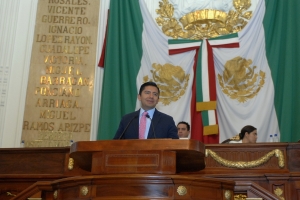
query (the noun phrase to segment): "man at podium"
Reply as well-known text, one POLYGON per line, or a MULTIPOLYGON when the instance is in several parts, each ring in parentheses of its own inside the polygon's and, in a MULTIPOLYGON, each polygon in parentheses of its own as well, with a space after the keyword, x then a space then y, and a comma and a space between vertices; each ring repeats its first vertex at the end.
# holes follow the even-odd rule
POLYGON ((145 139, 166 138, 179 139, 178 134, 177 128, 174 121, 172 117, 168 115, 158 111, 155 107, 159 101, 159 97, 160 91, 156 83, 152 82, 147 82, 142 84, 139 91, 138 98, 141 103, 141 108, 137 111, 127 114, 122 117, 119 127, 113 139, 145 139))

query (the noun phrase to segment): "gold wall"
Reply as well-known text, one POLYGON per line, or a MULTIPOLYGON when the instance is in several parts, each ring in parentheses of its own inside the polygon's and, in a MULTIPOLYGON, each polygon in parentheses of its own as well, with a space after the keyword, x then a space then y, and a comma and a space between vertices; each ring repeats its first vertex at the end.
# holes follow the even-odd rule
POLYGON ((41 147, 66 146, 70 145, 70 140, 79 141, 90 140, 94 77, 96 62, 96 50, 98 26, 99 8, 99 0, 39 0, 38 4, 34 37, 30 67, 23 124, 22 139, 25 143, 25 147, 41 147))

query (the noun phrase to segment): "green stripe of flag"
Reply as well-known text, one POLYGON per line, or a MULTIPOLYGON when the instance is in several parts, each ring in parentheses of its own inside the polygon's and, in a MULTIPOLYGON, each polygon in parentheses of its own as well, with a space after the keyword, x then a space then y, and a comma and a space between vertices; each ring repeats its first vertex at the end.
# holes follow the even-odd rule
POLYGON ((183 39, 179 39, 177 40, 168 40, 168 44, 170 45, 175 44, 182 44, 191 43, 202 42, 202 40, 195 40, 183 39))
POLYGON ((238 33, 234 33, 232 34, 224 35, 214 38, 210 38, 209 41, 214 40, 220 40, 223 39, 221 40, 228 39, 237 38, 238 37, 238 33))
POLYGON ((136 103, 137 93, 136 82, 136 78, 140 67, 142 55, 142 40, 143 22, 138 0, 137 1, 112 0, 110 4, 110 9, 108 25, 108 30, 104 71, 102 95, 101 106, 97 139, 112 139, 118 127, 121 117, 125 114, 134 111, 136 103))

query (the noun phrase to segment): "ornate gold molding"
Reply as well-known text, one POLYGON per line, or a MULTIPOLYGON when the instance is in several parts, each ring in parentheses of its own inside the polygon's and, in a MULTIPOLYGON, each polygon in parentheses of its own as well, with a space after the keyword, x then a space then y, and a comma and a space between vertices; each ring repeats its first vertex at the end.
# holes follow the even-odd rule
POLYGON ((57 199, 58 195, 58 191, 56 189, 53 193, 53 198, 56 199, 57 199))
POLYGON ((248 195, 241 194, 237 194, 235 195, 234 196, 234 200, 246 200, 247 196, 248 195))
POLYGON ((251 5, 251 0, 233 0, 233 5, 236 10, 231 10, 227 13, 220 10, 207 9, 194 11, 185 15, 178 20, 173 17, 174 13, 174 6, 170 4, 168 0, 162 0, 159 4, 159 9, 156 10, 156 13, 160 16, 156 18, 157 24, 162 27, 162 30, 164 34, 175 39, 181 38, 198 40, 208 38, 213 38, 222 35, 238 32, 244 28, 252 16, 252 11, 247 11, 251 5))
POLYGON ((187 192, 187 190, 185 186, 178 186, 177 191, 177 193, 181 196, 185 195, 187 192))
POLYGON ((14 196, 15 197, 17 195, 10 193, 12 192, 6 192, 7 196, 14 196))
POLYGON ((85 196, 88 194, 89 190, 87 186, 82 186, 81 189, 81 193, 84 197, 85 196))
POLYGON ((207 157, 210 155, 215 161, 224 166, 232 168, 237 168, 241 169, 250 168, 254 168, 259 166, 267 162, 272 156, 276 156, 278 159, 278 166, 281 168, 285 167, 284 166, 284 157, 282 151, 281 151, 278 149, 273 150, 268 153, 262 157, 256 160, 247 162, 243 161, 231 161, 224 159, 219 156, 213 151, 209 149, 206 149, 205 156, 207 157))
POLYGON ((74 159, 73 158, 69 158, 68 167, 69 170, 72 170, 74 166, 74 159))
POLYGON ((226 200, 230 200, 232 195, 232 192, 230 190, 226 190, 225 189, 224 196, 226 200))
POLYGON ((274 195, 275 193, 276 197, 277 195, 280 200, 286 200, 284 199, 286 198, 282 197, 283 193, 283 190, 281 188, 277 187, 274 191, 274 195))

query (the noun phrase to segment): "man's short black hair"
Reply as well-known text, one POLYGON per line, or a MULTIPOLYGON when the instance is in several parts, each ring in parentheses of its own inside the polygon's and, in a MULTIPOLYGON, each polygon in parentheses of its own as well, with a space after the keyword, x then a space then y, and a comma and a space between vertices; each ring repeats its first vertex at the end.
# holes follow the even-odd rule
POLYGON ((144 83, 140 86, 139 95, 141 95, 143 90, 144 90, 146 86, 153 86, 157 88, 158 90, 158 94, 160 94, 160 92, 159 88, 155 82, 146 82, 144 83))
POLYGON ((187 122, 183 121, 180 122, 176 125, 178 126, 180 124, 185 124, 187 127, 188 132, 190 130, 190 126, 187 122))

